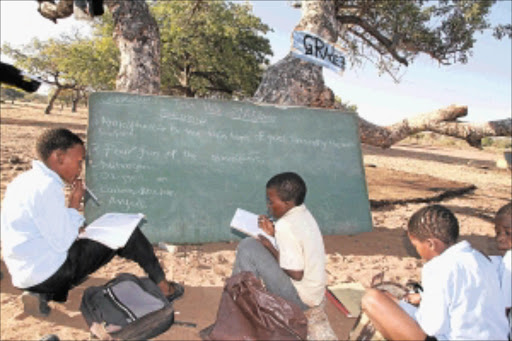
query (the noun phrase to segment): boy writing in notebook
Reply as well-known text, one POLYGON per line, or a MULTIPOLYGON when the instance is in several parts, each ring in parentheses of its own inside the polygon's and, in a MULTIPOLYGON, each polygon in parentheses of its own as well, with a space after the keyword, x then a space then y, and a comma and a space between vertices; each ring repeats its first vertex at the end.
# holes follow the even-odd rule
POLYGON ((440 205, 431 205, 418 210, 410 219, 408 225, 408 237, 422 259, 426 261, 422 270, 422 281, 423 291, 420 297, 416 295, 406 296, 405 301, 399 301, 388 294, 376 289, 369 289, 362 300, 362 308, 379 332, 388 340, 506 340, 508 325, 504 312, 504 305, 495 268, 487 257, 475 249, 466 241, 457 242, 459 231, 458 221, 450 210, 440 205), (407 302, 418 304, 417 308, 407 302))
POLYGON ((320 305, 324 297, 326 281, 325 264, 325 254, 322 236, 316 221, 304 204, 306 193, 306 184, 300 176, 294 173, 289 172, 276 175, 269 180, 266 185, 266 192, 268 213, 275 219, 275 224, 266 216, 259 216, 259 226, 268 234, 275 237, 278 250, 264 237, 260 235, 259 240, 254 238, 247 238, 241 241, 238 247, 233 271, 233 275, 243 271, 248 271, 252 272, 263 281, 268 291, 284 298, 299 305, 303 310, 320 305))
POLYGON ((22 297, 25 311, 32 314, 45 316, 50 313, 49 300, 65 302, 70 289, 100 267, 108 262, 116 255, 133 260, 141 266, 167 297, 175 298, 183 293, 182 286, 176 283, 168 282, 149 242, 139 229, 135 229, 124 247, 114 250, 90 239, 77 239, 79 229, 84 225, 84 217, 78 212, 85 189, 84 185, 79 178, 85 154, 84 144, 80 137, 65 128, 46 130, 38 139, 36 147, 39 160, 33 160, 32 169, 18 176, 8 185, 2 205, 1 217, 2 253, 14 286, 25 291, 22 297), (72 186, 66 207, 64 191, 65 182, 72 186))

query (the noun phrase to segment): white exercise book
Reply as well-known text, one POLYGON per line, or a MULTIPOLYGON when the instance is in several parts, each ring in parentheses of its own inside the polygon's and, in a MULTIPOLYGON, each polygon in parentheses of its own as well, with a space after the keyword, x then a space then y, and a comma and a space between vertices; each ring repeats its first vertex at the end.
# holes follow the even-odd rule
POLYGON ((258 235, 262 235, 272 242, 271 243, 277 248, 275 238, 269 235, 263 230, 258 226, 258 215, 242 209, 238 208, 237 209, 232 219, 230 226, 235 229, 253 237, 258 238, 258 235))
POLYGON ((79 238, 84 239, 90 239, 101 243, 112 249, 118 249, 124 247, 134 230, 145 216, 141 213, 134 214, 126 213, 106 213, 101 216, 85 227, 85 231, 79 234, 79 238))

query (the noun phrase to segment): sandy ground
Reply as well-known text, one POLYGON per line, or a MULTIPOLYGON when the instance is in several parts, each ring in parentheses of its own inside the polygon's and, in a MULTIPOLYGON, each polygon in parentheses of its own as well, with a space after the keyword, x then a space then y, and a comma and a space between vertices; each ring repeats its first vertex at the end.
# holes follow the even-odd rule
MULTIPOLYGON (((410 279, 419 280, 422 263, 413 252, 405 237, 405 229, 408 218, 428 201, 439 201, 456 213, 461 226, 461 238, 469 240, 474 246, 489 254, 498 254, 494 244, 492 220, 497 209, 511 199, 511 175, 509 170, 495 168, 495 161, 501 157, 501 153, 467 148, 454 148, 402 144, 386 150, 363 145, 364 160, 370 199, 372 204, 373 231, 351 236, 325 236, 328 280, 329 284, 344 282, 359 282, 367 288, 374 275, 384 271, 385 279, 405 283, 410 279)), ((197 328, 175 325, 156 340, 199 340, 198 331, 214 322, 223 284, 230 274, 235 255, 236 243, 215 243, 209 244, 180 246, 175 255, 156 248, 156 252, 169 278, 186 284, 186 292, 184 298, 176 302, 177 320, 197 323, 197 328)), ((144 275, 135 263, 117 258, 109 264, 92 275, 81 285, 73 290, 66 304, 51 303, 52 313, 48 318, 37 318, 24 314, 19 296, 21 292, 12 286, 5 264, 1 261, 1 270, 4 276, 0 283, 1 324, 0 325, 0 340, 36 340, 49 333, 57 334, 62 340, 88 340, 90 336, 87 326, 79 310, 82 293, 86 287, 103 284, 121 272, 129 272, 139 275, 144 275)), ((42 107, 28 104, 1 104, 1 171, 0 186, 2 199, 7 184, 18 174, 30 168, 30 163, 34 156, 34 139, 45 127, 65 126, 86 138, 87 115, 85 108, 74 114, 57 110, 53 115, 44 115, 42 107)), ((346 339, 356 319, 345 317, 329 302, 326 308, 329 319, 339 339, 346 339)))

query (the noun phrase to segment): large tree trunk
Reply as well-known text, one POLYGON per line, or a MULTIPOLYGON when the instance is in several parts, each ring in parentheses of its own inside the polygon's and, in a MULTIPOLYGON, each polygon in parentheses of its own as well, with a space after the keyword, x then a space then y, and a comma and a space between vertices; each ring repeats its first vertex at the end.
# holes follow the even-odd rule
MULTIPOLYGON (((431 113, 418 115, 389 126, 378 126, 360 118, 359 125, 361 142, 380 147, 387 148, 413 134, 423 131, 430 131, 466 140, 471 146, 480 147, 482 138, 488 136, 512 136, 512 120, 508 119, 481 124, 459 123, 456 119, 467 115, 467 107, 461 106, 451 106, 431 113)), ((334 93, 325 85, 322 73, 322 68, 311 63, 305 62, 288 54, 285 58, 267 69, 252 101, 284 105, 294 105, 338 109, 342 108, 340 103, 336 103, 334 93)), ((335 1, 323 0, 318 1, 302 1, 302 17, 295 29, 311 32, 330 42, 335 43, 340 33, 340 28, 335 15, 335 1)))
POLYGON ((73 98, 72 100, 71 107, 71 111, 72 113, 76 113, 77 111, 77 106, 79 99, 80 98, 73 98))
MULTIPOLYGON (((161 47, 159 30, 156 22, 150 12, 145 0, 106 0, 105 4, 112 13, 115 25, 113 37, 120 52, 120 68, 116 82, 116 89, 120 91, 133 92, 144 94, 160 94, 160 55, 161 47)), ((52 0, 39 0, 39 12, 45 17, 54 21, 68 17, 73 13, 73 0, 61 0, 56 3, 52 0)))
POLYGON ((44 113, 48 115, 52 112, 51 111, 53 108, 54 103, 57 98, 59 94, 63 88, 59 87, 58 86, 56 90, 53 94, 49 100, 47 107, 45 109, 44 113))
MULTIPOLYGON (((268 68, 253 98, 254 101, 283 105, 289 105, 310 106, 326 108, 335 108, 335 96, 331 89, 325 86, 322 70, 322 67, 298 59, 289 54, 285 58, 268 68)), ((335 15, 335 6, 334 1, 303 1, 302 17, 296 29, 314 33, 331 42, 336 42, 338 31, 335 15)))
POLYGON ((120 91, 141 93, 144 94, 159 94, 160 90, 160 34, 156 22, 152 16, 146 3, 144 0, 133 0, 129 1, 121 0, 111 0, 106 2, 107 6, 113 15, 115 25, 114 34, 114 39, 121 55, 120 60, 121 64, 116 83, 116 89, 120 91))

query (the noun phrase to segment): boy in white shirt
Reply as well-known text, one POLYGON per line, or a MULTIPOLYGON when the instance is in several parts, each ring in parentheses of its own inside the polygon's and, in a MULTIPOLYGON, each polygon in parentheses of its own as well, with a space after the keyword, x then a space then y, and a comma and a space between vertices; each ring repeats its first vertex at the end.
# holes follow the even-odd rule
POLYGON ((289 172, 276 175, 269 180, 266 185, 267 209, 272 218, 276 220, 275 225, 267 216, 259 215, 259 226, 268 234, 275 237, 278 250, 264 237, 260 235, 259 239, 249 238, 242 240, 238 246, 233 275, 243 271, 251 271, 258 277, 262 279, 268 291, 297 304, 304 310, 320 305, 324 297, 326 281, 325 264, 325 252, 322 235, 316 221, 304 204, 306 192, 306 185, 303 179, 295 173, 289 172))
POLYGON ((450 210, 440 205, 431 205, 418 210, 410 219, 408 225, 408 237, 425 263, 422 270, 423 292, 419 294, 411 294, 406 297, 404 302, 376 289, 369 289, 362 300, 362 308, 376 327, 387 340, 507 340, 508 323, 503 312, 505 308, 501 294, 495 268, 487 257, 475 249, 466 241, 457 242, 459 231, 458 221, 450 210))
MULTIPOLYGON (((512 202, 500 208, 496 214, 495 221, 496 242, 499 250, 505 252, 504 256, 499 258, 499 263, 497 264, 500 283, 506 310, 506 316, 508 316, 511 329, 512 329, 512 314, 511 310, 512 302, 512 253, 512 202)), ((509 338, 512 334, 512 330, 510 330, 509 338)))
POLYGON ((87 239, 76 239, 84 223, 84 217, 78 212, 85 189, 80 176, 85 155, 84 143, 79 136, 64 128, 46 130, 37 140, 36 148, 39 160, 33 160, 32 169, 16 177, 8 186, 2 203, 1 220, 1 240, 3 257, 14 286, 25 291, 22 296, 25 312, 46 317, 50 312, 48 301, 66 302, 69 291, 86 277, 108 262, 116 255, 132 260, 139 264, 170 300, 177 298, 183 294, 183 288, 180 284, 167 281, 164 272, 155 255, 152 246, 138 227, 135 229, 125 246, 116 250, 111 249, 100 243, 87 239), (64 192, 65 182, 71 186, 67 207, 64 192))

